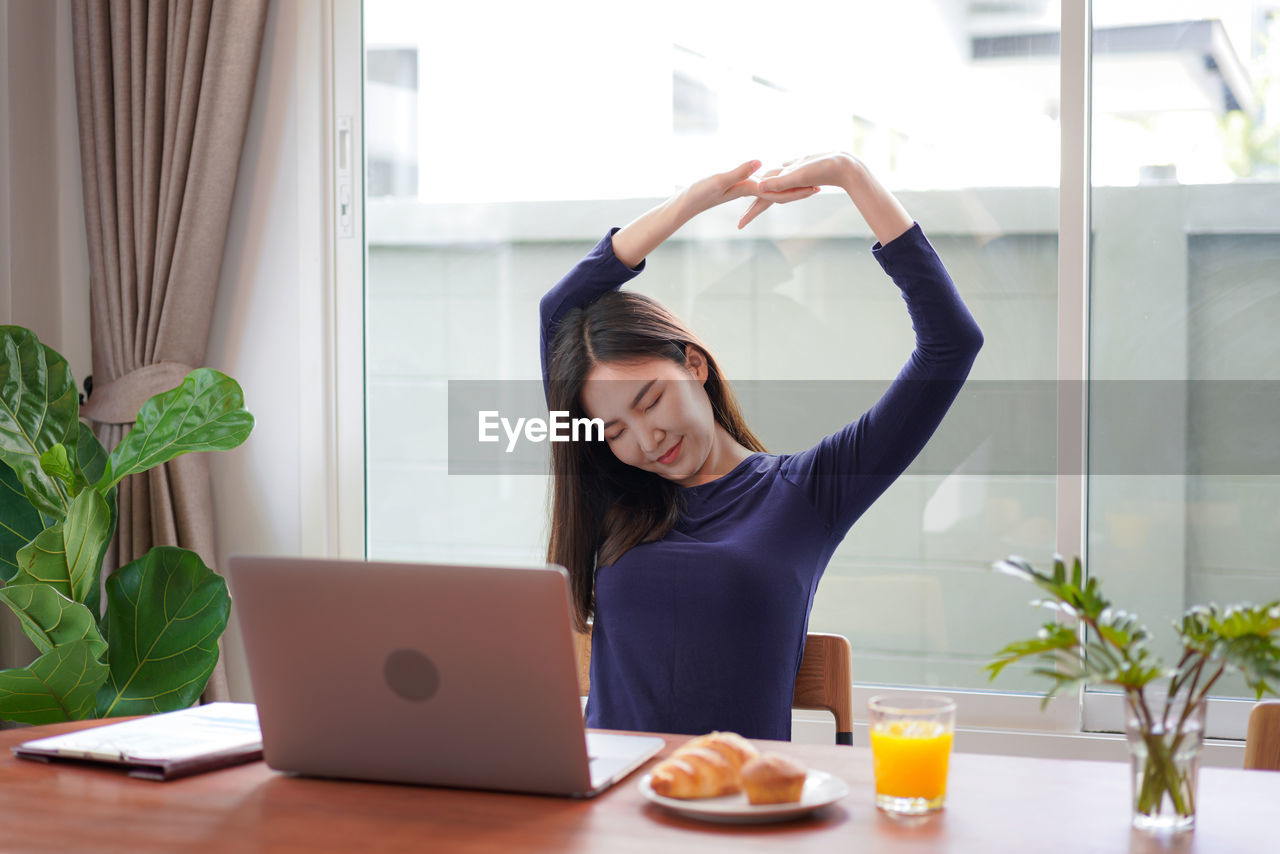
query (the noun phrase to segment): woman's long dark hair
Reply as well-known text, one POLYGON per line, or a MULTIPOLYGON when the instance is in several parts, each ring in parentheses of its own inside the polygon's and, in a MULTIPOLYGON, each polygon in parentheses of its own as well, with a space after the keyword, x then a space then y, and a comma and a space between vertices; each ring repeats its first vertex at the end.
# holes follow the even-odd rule
MULTIPOLYGON (((636 544, 660 539, 672 529, 684 507, 680 487, 665 478, 620 462, 604 441, 552 442, 552 500, 548 561, 569 569, 576 629, 583 633, 594 610, 594 575, 597 567, 611 564, 636 544)), ((732 390, 702 341, 679 319, 654 299, 632 292, 613 291, 567 313, 559 323, 552 342, 548 368, 550 411, 568 411, 570 418, 588 418, 580 396, 588 374, 600 363, 630 363, 663 357, 685 367, 687 346, 695 346, 707 360, 708 376, 704 386, 716 420, 737 442, 755 451, 767 450, 746 425, 732 390)))

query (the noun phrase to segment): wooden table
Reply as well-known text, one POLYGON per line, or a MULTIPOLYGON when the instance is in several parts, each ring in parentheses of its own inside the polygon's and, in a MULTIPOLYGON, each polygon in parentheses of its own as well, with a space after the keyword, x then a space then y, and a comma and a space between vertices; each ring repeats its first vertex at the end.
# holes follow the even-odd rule
MULTIPOLYGON (((801 821, 772 825, 736 826, 709 824, 681 818, 645 801, 636 786, 643 769, 589 802, 548 797, 300 778, 275 772, 259 762, 166 783, 133 779, 117 771, 77 764, 45 764, 13 757, 10 748, 19 742, 99 723, 77 722, 0 732, 0 852, 343 852, 604 852, 824 852, 1018 852, 1200 852, 1226 854, 1277 851, 1280 773, 1209 768, 1201 770, 1198 827, 1193 834, 1162 841, 1130 833, 1127 764, 957 754, 952 758, 947 809, 917 823, 897 823, 874 809, 870 754, 865 748, 772 742, 755 743, 846 779, 852 791, 847 797, 801 821)), ((663 757, 687 737, 668 735, 663 757)))

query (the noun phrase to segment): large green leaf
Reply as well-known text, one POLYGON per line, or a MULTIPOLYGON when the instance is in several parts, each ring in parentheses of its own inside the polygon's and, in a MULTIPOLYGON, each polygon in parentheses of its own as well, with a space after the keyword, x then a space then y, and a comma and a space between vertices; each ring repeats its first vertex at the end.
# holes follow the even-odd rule
POLYGON ((107 453, 88 424, 79 422, 79 437, 75 449, 75 464, 88 484, 96 483, 104 474, 107 460, 107 453))
MULTIPOLYGON (((81 421, 78 442, 73 451, 78 489, 98 482, 106 471, 107 453, 89 425, 81 421)), ((100 615, 101 605, 100 570, 116 529, 118 517, 117 488, 111 487, 101 493, 109 511, 109 524, 98 554, 94 560, 95 574, 83 601, 93 614, 100 615)))
POLYGON ((59 481, 68 491, 72 495, 76 494, 79 490, 71 457, 68 452, 67 446, 61 443, 57 443, 41 455, 40 459, 41 467, 46 475, 59 481))
POLYGON ((27 667, 0 671, 0 718, 30 724, 40 724, 89 718, 93 716, 97 694, 108 674, 108 666, 96 659, 89 641, 81 640, 53 648, 27 667))
POLYGON ((74 443, 78 437, 78 395, 67 363, 59 354, 41 343, 29 330, 15 326, 0 326, 0 459, 16 472, 28 499, 41 511, 59 520, 66 513, 68 500, 65 489, 42 469, 40 457, 58 443, 74 443))
MULTIPOLYGON (((101 615, 101 597, 102 593, 101 574, 106 554, 110 546, 118 522, 117 487, 111 487, 103 497, 108 510, 108 522, 105 534, 100 543, 96 556, 91 556, 92 577, 85 586, 83 602, 94 615, 101 615)), ((88 491, 97 491, 90 488, 88 491)))
POLYGON ((17 552, 45 530, 45 525, 38 510, 28 500, 16 473, 6 465, 0 462, 0 581, 10 582, 18 571, 17 552))
POLYGON ((88 641, 93 658, 101 659, 107 648, 98 629, 96 618, 85 605, 67 598, 47 584, 16 584, 0 589, 0 597, 17 616, 24 632, 42 654, 55 647, 79 640, 88 641))
POLYGON ((126 476, 147 470, 185 453, 233 448, 242 443, 252 430, 254 417, 243 408, 243 394, 235 380, 210 368, 200 368, 191 372, 178 387, 153 397, 143 404, 134 427, 110 453, 106 472, 98 484, 100 489, 117 483, 126 476))
POLYGON ((9 583, 16 584, 47 584, 60 594, 69 598, 73 597, 69 570, 67 566, 62 522, 58 522, 45 530, 17 553, 18 569, 9 583))
MULTIPOLYGON (((0 581, 11 582, 18 570, 17 552, 55 523, 56 519, 43 516, 29 500, 16 474, 6 465, 0 462, 0 581)), ((88 425, 80 421, 78 442, 54 447, 65 447, 72 465, 76 492, 100 479, 105 471, 107 456, 105 450, 88 425)), ((115 488, 103 495, 110 511, 110 524, 95 564, 100 566, 115 529, 117 514, 115 488)), ((94 613, 98 613, 100 593, 94 591, 85 601, 94 613)))
POLYGON ((175 547, 156 547, 139 559, 124 566, 107 579, 106 634, 109 638, 108 664, 111 672, 98 697, 98 717, 105 717, 165 712, 187 707, 198 699, 218 660, 217 640, 225 629, 230 611, 230 599, 224 579, 206 567, 195 553, 175 547))
POLYGON ((100 573, 103 548, 111 533, 112 513, 107 501, 94 489, 84 489, 72 502, 67 517, 41 533, 28 545, 18 551, 18 570, 12 581, 16 583, 44 583, 76 602, 93 603, 100 573))

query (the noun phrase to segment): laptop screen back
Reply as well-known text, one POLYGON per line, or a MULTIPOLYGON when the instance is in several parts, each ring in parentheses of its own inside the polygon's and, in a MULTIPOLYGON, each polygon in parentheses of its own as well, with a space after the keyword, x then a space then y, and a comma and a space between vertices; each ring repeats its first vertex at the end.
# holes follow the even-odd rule
POLYGON ((245 645, 263 737, 265 761, 275 769, 311 775, 558 794, 581 793, 591 788, 573 648, 566 572, 558 567, 529 568, 402 564, 316 559, 237 557, 230 560, 230 583, 245 645))

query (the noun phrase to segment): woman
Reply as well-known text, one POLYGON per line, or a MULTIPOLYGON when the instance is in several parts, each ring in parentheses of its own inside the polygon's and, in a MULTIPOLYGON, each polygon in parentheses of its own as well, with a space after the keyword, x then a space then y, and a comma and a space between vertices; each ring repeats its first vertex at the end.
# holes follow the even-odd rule
POLYGON ((696 734, 722 728, 755 738, 790 739, 791 700, 816 587, 833 552, 855 521, 919 453, 957 395, 982 344, 982 335, 933 249, 899 202, 853 156, 838 153, 811 156, 753 180, 759 161, 703 179, 619 230, 615 228, 541 300, 543 376, 551 409, 605 421, 604 441, 554 443, 552 521, 548 559, 569 569, 579 631, 594 613, 587 724, 592 727, 696 734), (808 198, 823 185, 844 188, 877 238, 873 254, 903 293, 915 329, 916 347, 893 384, 869 411, 806 451, 770 455, 744 423, 733 394, 709 351, 686 326, 654 300, 617 289, 644 268, 644 258, 690 218, 723 202, 749 196, 755 199, 738 224, 741 229, 771 205, 808 198))

